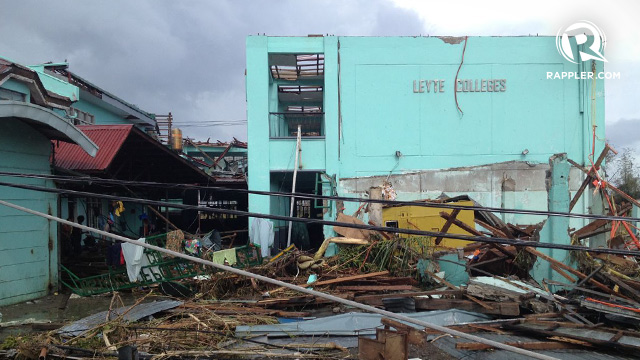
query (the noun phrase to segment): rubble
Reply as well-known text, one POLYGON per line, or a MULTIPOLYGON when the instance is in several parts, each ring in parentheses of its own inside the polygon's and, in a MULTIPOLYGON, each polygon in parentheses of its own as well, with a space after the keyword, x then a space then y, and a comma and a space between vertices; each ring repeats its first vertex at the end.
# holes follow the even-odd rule
MULTIPOLYGON (((182 271, 182 275, 167 276, 161 281, 141 281, 119 286, 118 291, 131 291, 142 295, 132 307, 117 306, 119 293, 105 287, 95 290, 96 283, 73 277, 73 288, 83 295, 111 292, 113 297, 109 309, 78 321, 16 337, 5 340, 0 357, 51 358, 122 357, 123 352, 143 358, 322 358, 405 359, 421 353, 415 349, 436 348, 454 357, 469 356, 481 352, 504 353, 489 342, 453 337, 441 331, 399 321, 377 314, 357 313, 350 306, 336 304, 322 294, 326 294, 444 326, 452 330, 539 353, 541 358, 569 358, 587 354, 607 358, 628 358, 636 356, 640 347, 640 332, 635 329, 640 316, 640 267, 633 256, 571 251, 569 259, 556 259, 535 246, 545 222, 534 224, 510 224, 474 203, 472 222, 467 213, 463 222, 457 209, 438 212, 444 223, 438 236, 400 236, 392 232, 350 228, 349 224, 366 225, 356 217, 339 214, 338 219, 346 224, 334 228, 342 236, 327 238, 316 252, 308 252, 289 246, 273 257, 262 259, 260 248, 253 245, 224 249, 185 248, 184 241, 192 245, 193 237, 177 231, 163 237, 147 239, 179 252, 192 254, 219 264, 241 267, 252 273, 322 293, 300 293, 281 283, 277 286, 266 281, 229 272, 207 270, 189 261, 145 250, 154 260, 147 267, 163 266, 171 272, 182 271), (441 247, 449 231, 455 227, 478 240, 457 248, 441 247), (166 290, 171 284, 186 289, 171 294, 181 298, 147 301, 146 295, 156 289, 166 290), (562 280, 532 277, 532 268, 536 261, 547 263, 562 280), (328 244, 335 244, 338 250, 334 256, 327 253, 328 244), (464 273, 465 277, 451 276, 452 268, 464 273), (482 240, 507 239, 508 244, 482 240)), ((637 250, 634 231, 621 220, 595 219, 582 228, 570 230, 574 245, 582 245, 595 234, 609 233, 609 246, 637 250)), ((621 216, 629 212, 633 205, 612 201, 610 214, 621 216)), ((458 197, 454 199, 441 198, 432 202, 438 204, 472 200, 458 197)), ((0 328, 27 325, 7 318, 0 328)))

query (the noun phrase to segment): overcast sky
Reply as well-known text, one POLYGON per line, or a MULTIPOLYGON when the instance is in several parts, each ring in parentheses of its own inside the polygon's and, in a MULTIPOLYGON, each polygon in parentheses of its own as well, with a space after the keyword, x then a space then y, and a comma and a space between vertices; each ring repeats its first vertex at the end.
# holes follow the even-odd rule
MULTIPOLYGON (((278 35, 295 35, 320 34, 373 36, 396 35, 555 35, 559 28, 583 19, 596 23, 607 35, 607 71, 621 71, 623 79, 606 81, 606 108, 607 136, 617 148, 634 147, 640 152, 640 45, 639 2, 635 1, 544 1, 529 2, 507 1, 478 1, 438 2, 403 0, 308 1, 179 1, 175 0, 45 1, 22 1, 3 1, 0 13, 0 55, 25 64, 68 61, 72 71, 124 99, 136 104, 146 111, 161 114, 171 111, 177 122, 196 123, 200 121, 237 121, 246 119, 244 80, 246 36, 255 34, 278 35)), ((246 139, 246 125, 209 127, 182 127, 185 135, 200 140, 246 139)))

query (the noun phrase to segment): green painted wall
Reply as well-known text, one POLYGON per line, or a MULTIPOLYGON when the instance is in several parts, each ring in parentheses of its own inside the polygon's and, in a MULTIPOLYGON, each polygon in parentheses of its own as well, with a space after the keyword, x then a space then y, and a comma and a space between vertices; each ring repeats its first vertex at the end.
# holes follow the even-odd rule
MULTIPOLYGON (((345 179, 385 176, 392 172, 399 176, 407 173, 517 161, 541 168, 542 174, 552 155, 567 152, 567 157, 588 164, 592 124, 597 126, 596 154, 602 150, 604 137, 604 80, 547 80, 547 72, 575 72, 590 71, 592 63, 578 64, 567 63, 555 48, 555 37, 469 37, 458 80, 507 79, 505 92, 457 92, 458 103, 464 115, 457 110, 453 87, 465 44, 464 38, 408 37, 276 37, 252 36, 247 38, 247 75, 246 79, 249 153, 249 189, 269 190, 270 171, 293 169, 292 154, 296 139, 269 139, 269 112, 277 108, 277 84, 270 75, 268 57, 270 53, 308 54, 323 53, 325 57, 324 72, 324 139, 302 139, 303 169, 322 169, 338 178, 338 195, 358 196, 345 186, 345 179), (413 80, 444 80, 444 92, 414 93, 413 80), (395 155, 396 150, 403 153, 399 160, 395 155)), ((499 184, 486 183, 487 190, 460 188, 460 192, 469 194, 485 205, 547 210, 549 201, 542 177, 542 188, 530 191, 526 181, 518 180, 523 188, 512 194, 501 194, 499 184)), ((266 196, 250 195, 250 211, 266 213, 275 209, 266 196)), ((400 199, 414 199, 434 197, 440 195, 419 188, 399 194, 400 199)), ((581 201, 574 211, 588 212, 588 201, 581 201)), ((359 204, 347 202, 345 213, 353 213, 359 204)), ((577 173, 569 180, 579 185, 583 176, 577 173)), ((537 222, 543 219, 519 217, 522 222, 537 222)), ((596 62, 596 71, 603 71, 602 63, 596 62)))
MULTIPOLYGON (((0 206, 0 305, 5 305, 40 297, 46 295, 49 289, 57 287, 58 271, 57 226, 42 218, 24 213, 4 206, 0 206)), ((50 174, 49 158, 51 146, 48 139, 28 125, 14 118, 0 118, 0 171, 43 174, 50 174)), ((0 187, 0 199, 8 201, 41 212, 57 215, 56 195, 6 187, 0 187)), ((53 183, 47 180, 0 177, 1 181, 50 187, 54 187, 53 183)))
POLYGON ((28 67, 35 71, 36 71, 41 81, 46 89, 60 95, 64 96, 68 98, 72 101, 76 101, 80 98, 79 93, 79 88, 63 80, 57 78, 44 72, 44 65, 37 65, 28 67))
POLYGON ((82 99, 78 101, 71 106, 77 109, 82 111, 87 112, 95 116, 95 121, 97 125, 107 125, 128 124, 132 123, 121 116, 120 116, 102 107, 82 99))
POLYGON ((2 84, 2 88, 6 88, 7 89, 18 92, 25 95, 25 100, 26 102, 30 102, 30 91, 27 85, 22 82, 18 81, 14 79, 9 79, 2 84))

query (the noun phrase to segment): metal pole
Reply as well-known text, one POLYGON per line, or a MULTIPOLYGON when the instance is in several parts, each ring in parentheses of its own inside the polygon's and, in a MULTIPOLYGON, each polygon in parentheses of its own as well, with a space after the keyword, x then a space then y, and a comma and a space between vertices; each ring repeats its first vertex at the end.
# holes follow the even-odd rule
POLYGON ((0 205, 4 205, 25 212, 52 220, 88 231, 93 232, 121 241, 133 244, 198 263, 206 265, 242 276, 248 277, 272 284, 329 300, 366 311, 434 330, 440 332, 477 342, 537 359, 546 360, 559 360, 559 359, 512 346, 445 327, 384 310, 314 290, 295 285, 271 278, 228 266, 214 263, 213 262, 141 242, 79 224, 0 200, 0 205))
MULTIPOLYGON (((293 175, 292 194, 295 194, 296 186, 297 172, 298 168, 301 149, 301 125, 298 125, 296 146, 295 155, 295 162, 293 175)), ((290 219, 288 228, 287 247, 291 246, 292 222, 290 219)), ((290 197, 290 212, 289 217, 293 217, 293 215, 295 204, 295 196, 290 197)))

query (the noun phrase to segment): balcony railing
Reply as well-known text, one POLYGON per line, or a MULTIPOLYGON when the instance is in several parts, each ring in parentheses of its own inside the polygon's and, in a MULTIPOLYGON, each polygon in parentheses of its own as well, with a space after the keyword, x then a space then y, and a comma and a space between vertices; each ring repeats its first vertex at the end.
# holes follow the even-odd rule
POLYGON ((296 138, 299 124, 301 126, 301 137, 324 137, 324 113, 320 112, 316 113, 285 112, 281 113, 270 113, 269 117, 270 127, 270 138, 296 138))

